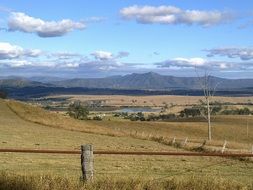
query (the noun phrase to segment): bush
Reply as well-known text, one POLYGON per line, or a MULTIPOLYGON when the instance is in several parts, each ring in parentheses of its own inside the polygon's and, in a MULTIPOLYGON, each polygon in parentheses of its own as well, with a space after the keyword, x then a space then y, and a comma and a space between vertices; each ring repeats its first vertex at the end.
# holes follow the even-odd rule
POLYGON ((222 111, 221 114, 226 115, 248 115, 253 114, 253 112, 248 109, 250 108, 244 107, 246 108, 238 109, 233 109, 229 110, 227 109, 222 111))
POLYGON ((185 118, 199 116, 200 114, 200 110, 197 108, 185 108, 185 109, 179 112, 179 116, 182 117, 187 117, 185 118))
POLYGON ((97 115, 98 116, 94 116, 93 119, 93 120, 102 121, 103 118, 101 116, 97 115))
POLYGON ((82 105, 80 101, 75 101, 75 102, 69 105, 67 114, 71 117, 74 117, 72 118, 83 120, 88 118, 89 111, 88 110, 85 106, 82 105))
POLYGON ((132 121, 145 121, 146 120, 144 114, 141 112, 137 112, 139 113, 133 113, 129 115, 124 117, 126 119, 130 119, 132 121))

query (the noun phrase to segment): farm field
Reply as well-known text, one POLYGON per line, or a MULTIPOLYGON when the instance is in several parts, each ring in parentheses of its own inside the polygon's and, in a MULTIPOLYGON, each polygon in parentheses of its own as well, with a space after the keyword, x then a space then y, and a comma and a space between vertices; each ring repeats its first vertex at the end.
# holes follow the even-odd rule
MULTIPOLYGON (((43 111, 42 109, 11 101, 0 101, 0 140, 0 148, 23 148, 46 149, 58 149, 79 150, 81 144, 92 143, 96 150, 121 150, 144 151, 184 151, 183 149, 179 149, 150 140, 145 140, 127 135, 133 131, 144 132, 148 134, 159 135, 182 138, 188 137, 198 139, 205 138, 205 123, 201 122, 189 122, 185 121, 180 124, 176 122, 149 122, 97 121, 77 121, 60 115, 58 117, 50 112, 43 111), (53 127, 46 124, 54 119, 53 127), (102 129, 108 130, 109 134, 104 134, 102 129)), ((204 176, 220 178, 242 184, 251 184, 253 176, 253 164, 252 160, 242 160, 223 158, 218 158, 162 156, 115 156, 95 155, 95 179, 111 178, 115 179, 136 178, 141 175, 142 180, 164 180, 176 177, 178 179, 189 178, 192 176, 200 177, 204 176)), ((79 156, 63 155, 57 155, 10 153, 1 153, 0 162, 0 171, 30 176, 37 175, 48 175, 61 176, 76 181, 81 176, 79 156)), ((221 127, 215 133, 214 140, 223 140, 225 136, 227 140, 233 141, 234 146, 243 146, 244 148, 252 142, 252 133, 250 133, 250 140, 244 138, 243 132, 239 133, 243 126, 237 125, 241 119, 234 117, 232 121, 225 126, 224 122, 233 118, 222 119, 224 118, 217 118, 217 122, 221 127), (229 126, 236 131, 229 136, 229 126)))
MULTIPOLYGON (((164 106, 165 102, 167 104, 186 105, 197 104, 200 99, 204 98, 200 96, 185 96, 167 95, 145 96, 137 96, 115 95, 63 95, 55 95, 53 96, 47 96, 47 98, 67 98, 71 101, 79 100, 82 101, 99 100, 103 101, 106 105, 111 106, 127 106, 131 105, 138 106, 164 106)), ((249 102, 253 102, 253 96, 239 97, 227 97, 215 96, 212 101, 228 102, 236 104, 244 104, 249 102)))

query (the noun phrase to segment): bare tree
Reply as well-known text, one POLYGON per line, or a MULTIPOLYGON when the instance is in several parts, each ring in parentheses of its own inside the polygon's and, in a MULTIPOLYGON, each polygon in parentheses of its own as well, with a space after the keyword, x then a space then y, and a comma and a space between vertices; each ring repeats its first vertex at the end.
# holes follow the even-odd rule
POLYGON ((207 71, 205 68, 204 73, 204 74, 201 78, 198 74, 197 69, 196 72, 198 76, 198 79, 200 83, 201 88, 203 91, 204 96, 204 100, 202 102, 204 109, 201 106, 200 111, 201 115, 207 120, 208 130, 208 140, 212 140, 211 120, 211 115, 213 107, 210 105, 214 95, 215 95, 216 89, 219 83, 213 84, 212 77, 207 71))

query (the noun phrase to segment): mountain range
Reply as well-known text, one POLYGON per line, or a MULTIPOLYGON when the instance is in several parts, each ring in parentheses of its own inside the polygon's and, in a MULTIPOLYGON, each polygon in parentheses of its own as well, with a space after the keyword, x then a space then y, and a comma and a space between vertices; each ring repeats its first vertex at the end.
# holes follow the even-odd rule
MULTIPOLYGON (((180 90, 201 89, 201 81, 203 81, 203 78, 193 77, 179 77, 162 75, 152 72, 140 74, 136 73, 120 76, 114 76, 102 78, 80 78, 68 79, 49 77, 34 77, 28 78, 14 77, 10 77, 0 80, 0 87, 15 87, 19 88, 26 87, 34 87, 38 86, 47 87, 60 87, 71 88, 75 87, 90 88, 127 89, 150 90, 180 90)), ((210 79, 210 84, 215 87, 218 83, 218 89, 226 90, 230 89, 253 88, 253 79, 228 79, 211 76, 210 79)))

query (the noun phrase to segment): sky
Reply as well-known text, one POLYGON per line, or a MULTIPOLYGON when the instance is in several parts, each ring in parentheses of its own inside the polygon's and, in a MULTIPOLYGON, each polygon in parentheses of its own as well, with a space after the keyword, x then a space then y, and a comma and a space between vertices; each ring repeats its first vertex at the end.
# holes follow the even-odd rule
POLYGON ((197 72, 207 71, 216 76, 228 78, 253 78, 253 0, 235 0, 158 0, 154 1, 150 0, 112 0, 102 1, 74 0, 70 1, 50 0, 37 1, 33 0, 0 0, 0 77, 7 76, 19 76, 23 77, 42 76, 48 76, 68 78, 88 78, 137 73, 154 72, 165 75, 182 76, 196 76, 197 72))

